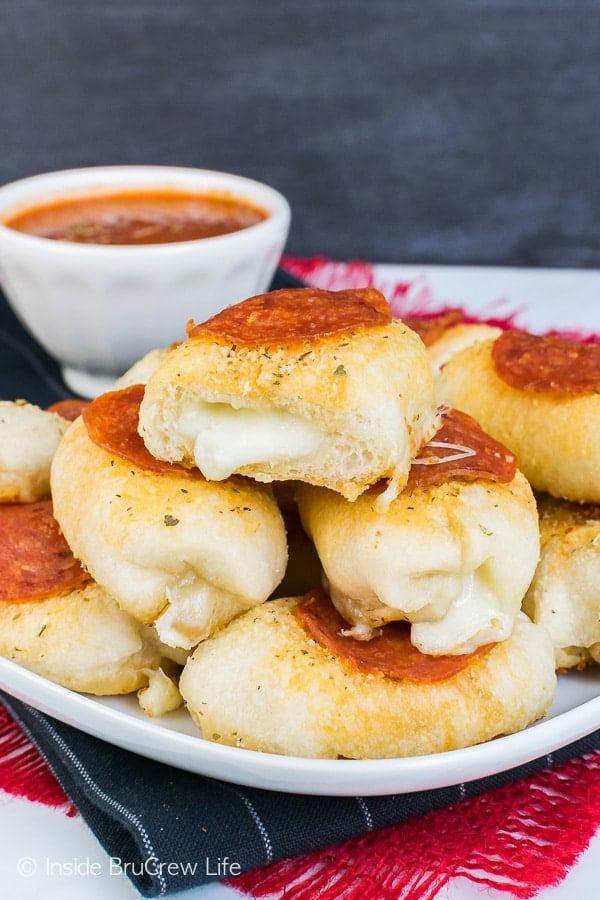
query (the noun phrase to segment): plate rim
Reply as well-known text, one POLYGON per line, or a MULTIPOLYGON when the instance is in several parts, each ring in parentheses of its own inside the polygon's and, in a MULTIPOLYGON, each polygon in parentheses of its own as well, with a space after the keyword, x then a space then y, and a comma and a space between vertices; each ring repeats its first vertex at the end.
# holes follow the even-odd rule
POLYGON ((202 737, 177 731, 110 705, 116 698, 134 703, 135 695, 105 698, 81 694, 50 681, 10 660, 0 657, 0 689, 44 714, 118 747, 195 774, 219 779, 248 787, 310 795, 333 796, 380 796, 454 786, 506 771, 543 757, 600 729, 600 693, 566 710, 539 720, 524 730, 461 749, 420 756, 371 760, 331 760, 279 755, 218 744, 202 737))

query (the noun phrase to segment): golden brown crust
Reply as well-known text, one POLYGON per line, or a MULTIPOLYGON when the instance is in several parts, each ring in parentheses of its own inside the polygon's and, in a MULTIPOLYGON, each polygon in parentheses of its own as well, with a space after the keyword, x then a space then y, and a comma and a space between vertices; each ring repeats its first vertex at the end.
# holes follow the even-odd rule
POLYGON ((148 671, 159 668, 164 658, 159 643, 149 630, 121 610, 107 593, 97 585, 90 583, 83 587, 43 600, 0 603, 0 654, 53 681, 75 691, 105 695, 130 693, 148 684, 148 671))
POLYGON ((460 748, 522 729, 547 712, 555 690, 554 660, 550 640, 543 629, 520 617, 511 636, 455 676, 435 684, 423 685, 350 671, 308 636, 291 611, 297 599, 271 601, 235 620, 211 639, 200 645, 186 664, 179 684, 187 707, 206 739, 254 750, 305 757, 326 758, 388 758, 434 753, 460 748))

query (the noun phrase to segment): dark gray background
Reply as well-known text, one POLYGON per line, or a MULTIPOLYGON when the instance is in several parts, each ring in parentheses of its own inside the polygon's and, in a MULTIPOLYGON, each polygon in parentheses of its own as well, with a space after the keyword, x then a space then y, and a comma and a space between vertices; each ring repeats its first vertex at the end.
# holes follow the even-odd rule
POLYGON ((348 2, 301 0, 11 0, 0 0, 0 182, 47 170, 80 165, 143 162, 221 168, 268 181, 288 195, 294 213, 287 253, 391 261, 534 265, 600 265, 598 150, 600 146, 600 0, 520 0, 352 0, 348 2))

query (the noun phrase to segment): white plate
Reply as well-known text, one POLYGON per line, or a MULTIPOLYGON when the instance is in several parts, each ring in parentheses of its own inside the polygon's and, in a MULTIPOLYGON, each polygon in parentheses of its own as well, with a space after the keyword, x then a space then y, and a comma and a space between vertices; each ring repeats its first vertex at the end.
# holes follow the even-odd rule
MULTIPOLYGON (((134 697, 94 698, 70 692, 0 657, 0 688, 55 718, 120 747, 185 770, 244 785, 273 790, 337 796, 380 795, 444 787, 501 772, 547 754, 600 728, 600 668, 560 676, 557 695, 547 718, 519 733, 461 750, 412 758, 364 761, 299 759, 226 747, 203 740, 184 711, 159 719, 149 719, 140 711, 134 697)), ((514 324, 536 331, 555 329, 600 333, 600 272, 376 265, 374 282, 391 297, 398 282, 412 282, 398 303, 405 315, 459 305, 475 315, 503 317, 514 316, 514 324)), ((333 276, 341 288, 344 277, 344 265, 333 276)), ((322 286, 331 286, 332 275, 330 270, 322 286)))
POLYGON ((123 748, 182 769, 243 785, 290 792, 339 796, 376 795, 415 791, 452 785, 500 772, 544 755, 600 728, 600 670, 570 673, 560 677, 556 698, 547 718, 519 733, 461 750, 410 758, 383 760, 316 760, 267 754, 219 745, 202 739, 187 714, 181 711, 159 719, 150 719, 140 710, 134 697, 96 698, 77 694, 50 682, 0 657, 0 687, 19 699, 66 723, 123 748))

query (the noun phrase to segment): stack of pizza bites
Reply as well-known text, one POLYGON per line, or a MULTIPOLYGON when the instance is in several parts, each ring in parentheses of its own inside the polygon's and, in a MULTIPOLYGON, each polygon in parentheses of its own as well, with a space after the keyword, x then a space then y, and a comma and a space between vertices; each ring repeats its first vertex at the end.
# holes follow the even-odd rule
POLYGON ((443 363, 439 366, 438 387, 440 397, 472 414, 486 430, 515 452, 521 469, 538 495, 542 555, 523 607, 535 622, 542 623, 552 637, 558 669, 580 667, 600 660, 600 443, 600 345, 577 342, 553 335, 539 336, 512 329, 474 339, 469 346, 458 347, 451 328, 441 339, 446 348, 443 363))
MULTIPOLYGON (((531 489, 510 452, 459 411, 438 409, 432 365, 420 337, 393 316, 382 294, 372 289, 330 292, 307 288, 255 296, 188 330, 188 339, 168 352, 145 386, 139 409, 139 432, 152 458, 192 473, 200 471, 213 490, 238 478, 266 491, 293 482, 301 520, 318 556, 323 580, 304 596, 284 596, 274 587, 269 602, 255 602, 247 613, 236 610, 201 637, 181 676, 180 689, 190 712, 207 739, 258 750, 311 757, 382 758, 450 750, 521 729, 548 711, 556 685, 552 645, 544 630, 519 611, 540 554, 537 510, 531 489)), ((60 507, 60 521, 77 554, 95 571, 91 555, 98 528, 80 543, 86 512, 72 513, 73 497, 60 507)), ((79 457, 92 458, 81 445, 54 464, 53 477, 64 483, 79 457)), ((157 508, 184 524, 183 516, 164 503, 157 508)), ((242 542, 230 566, 243 572, 242 542)), ((96 463, 88 470, 98 482, 105 477, 96 463)), ((126 482, 120 481, 114 508, 119 508, 126 482)), ((207 551, 216 554, 227 528, 207 551)), ((188 622, 196 615, 190 601, 188 622)))
POLYGON ((178 691, 161 668, 163 657, 159 643, 150 632, 119 608, 105 590, 95 583, 71 552, 54 517, 50 491, 50 466, 59 444, 71 426, 67 418, 23 401, 1 401, 0 406, 0 519, 2 530, 0 554, 0 654, 45 677, 73 690, 98 694, 116 694, 140 691, 140 702, 149 711, 161 712, 180 703, 178 691))

